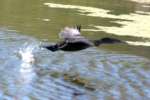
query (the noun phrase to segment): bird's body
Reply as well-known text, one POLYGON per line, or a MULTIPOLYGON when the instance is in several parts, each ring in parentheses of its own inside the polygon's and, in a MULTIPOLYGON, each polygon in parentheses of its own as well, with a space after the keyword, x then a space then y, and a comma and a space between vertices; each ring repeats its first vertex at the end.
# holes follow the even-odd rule
POLYGON ((63 51, 77 51, 81 50, 94 46, 99 46, 99 45, 104 43, 108 44, 117 43, 125 43, 117 39, 111 38, 104 38, 97 40, 89 40, 82 36, 81 36, 80 32, 81 26, 77 26, 76 28, 71 28, 67 27, 59 33, 60 38, 64 40, 61 42, 59 42, 53 45, 45 46, 43 47, 46 48, 49 50, 54 51, 62 50, 63 51))

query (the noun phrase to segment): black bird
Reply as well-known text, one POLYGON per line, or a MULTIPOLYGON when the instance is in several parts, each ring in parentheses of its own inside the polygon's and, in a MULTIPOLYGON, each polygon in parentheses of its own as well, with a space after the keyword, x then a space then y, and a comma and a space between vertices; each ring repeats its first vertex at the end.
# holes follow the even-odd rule
POLYGON ((63 40, 62 42, 59 42, 53 45, 46 46, 42 46, 45 48, 49 50, 54 52, 55 51, 61 50, 64 51, 77 51, 85 49, 89 47, 96 46, 98 46, 102 44, 106 44, 121 43, 126 43, 122 41, 117 39, 112 38, 108 38, 108 37, 97 40, 89 40, 82 36, 81 36, 80 32, 81 30, 81 26, 76 26, 75 28, 67 27, 63 28, 65 29, 63 30, 59 33, 60 38, 64 39, 63 40))

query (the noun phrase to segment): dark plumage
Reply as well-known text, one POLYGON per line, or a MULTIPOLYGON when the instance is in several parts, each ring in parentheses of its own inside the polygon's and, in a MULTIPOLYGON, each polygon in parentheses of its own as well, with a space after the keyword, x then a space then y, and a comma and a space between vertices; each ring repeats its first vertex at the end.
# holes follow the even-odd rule
POLYGON ((71 28, 67 27, 59 33, 60 38, 64 39, 63 40, 62 42, 57 43, 54 45, 44 46, 44 48, 45 48, 52 51, 62 50, 65 51, 77 51, 85 49, 89 47, 96 46, 98 46, 102 44, 106 44, 121 43, 126 43, 122 41, 117 39, 111 38, 104 38, 97 40, 89 40, 84 37, 80 35, 81 26, 77 26, 76 28, 71 28))

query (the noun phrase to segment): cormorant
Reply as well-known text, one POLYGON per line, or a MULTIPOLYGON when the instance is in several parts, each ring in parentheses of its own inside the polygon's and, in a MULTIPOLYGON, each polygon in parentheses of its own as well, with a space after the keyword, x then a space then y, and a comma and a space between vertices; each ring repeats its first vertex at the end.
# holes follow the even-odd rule
POLYGON ((53 45, 46 46, 42 46, 45 48, 49 50, 54 52, 55 51, 61 50, 64 51, 77 51, 85 49, 90 47, 102 45, 100 44, 106 44, 121 43, 126 43, 122 41, 117 39, 111 38, 106 37, 98 40, 90 40, 84 37, 80 34, 81 28, 81 26, 76 26, 75 28, 71 27, 66 27, 59 33, 59 37, 64 40, 53 45))

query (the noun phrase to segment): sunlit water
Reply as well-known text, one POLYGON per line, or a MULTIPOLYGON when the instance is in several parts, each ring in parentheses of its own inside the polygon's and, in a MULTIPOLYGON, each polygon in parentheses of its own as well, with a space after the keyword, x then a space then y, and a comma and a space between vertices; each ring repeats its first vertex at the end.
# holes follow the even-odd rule
POLYGON ((96 49, 98 48, 90 48, 79 52, 69 53, 60 51, 55 53, 49 51, 44 49, 40 48, 41 43, 37 40, 33 38, 25 36, 18 35, 17 33, 9 31, 3 29, 0 33, 0 65, 1 63, 0 72, 0 99, 3 100, 65 100, 150 100, 150 72, 149 68, 150 62, 149 60, 141 57, 129 55, 112 53, 96 49), (78 77, 85 81, 82 86, 80 82, 75 82, 70 78, 75 78, 78 77))
POLYGON ((0 100, 150 100, 150 57, 149 53, 150 49, 150 26, 149 22, 150 18, 150 4, 149 0, 88 0, 84 1, 78 0, 72 1, 60 0, 62 1, 54 0, 35 0, 27 1, 15 0, 11 1, 7 0, 1 0, 0 3, 0 65, 0 100), (60 51, 56 52, 52 52, 42 48, 42 45, 51 44, 58 40, 58 33, 64 26, 71 25, 81 24, 83 26, 82 33, 85 36, 90 39, 96 39, 108 36, 109 37, 113 37, 124 40, 130 44, 128 45, 103 45, 99 47, 93 47, 77 52, 66 52, 60 51))
MULTIPOLYGON (((109 14, 110 11, 108 10, 101 9, 99 8, 83 6, 72 5, 68 5, 52 3, 45 3, 43 4, 51 8, 68 9, 72 9, 77 11, 80 12, 81 15, 84 15, 94 17, 100 17, 115 19, 119 20, 114 22, 122 25, 122 27, 118 27, 112 26, 113 27, 107 26, 100 26, 90 25, 95 27, 98 29, 83 29, 86 31, 102 31, 113 34, 121 36, 130 36, 137 37, 150 38, 150 33, 149 35, 150 29, 150 23, 147 21, 150 20, 150 12, 148 12, 138 11, 138 10, 133 13, 128 14, 118 15, 109 14)), ((150 41, 131 41, 127 42, 130 43, 132 45, 139 45, 150 46, 150 41)), ((142 6, 144 6, 143 4, 142 6)))

